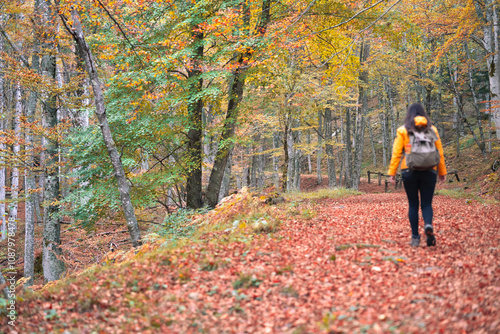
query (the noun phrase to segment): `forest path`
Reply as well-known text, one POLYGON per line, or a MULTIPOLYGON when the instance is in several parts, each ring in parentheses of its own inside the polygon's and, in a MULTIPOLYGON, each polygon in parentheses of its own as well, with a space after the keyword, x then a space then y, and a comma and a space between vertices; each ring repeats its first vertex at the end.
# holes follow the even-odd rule
POLYGON ((16 329, 21 333, 28 332, 47 333, 65 329, 69 333, 105 332, 110 333, 389 333, 498 333, 500 329, 500 267, 499 262, 500 206, 441 196, 435 196, 434 210, 437 247, 427 247, 424 240, 419 248, 410 248, 410 228, 406 216, 406 198, 402 192, 392 193, 366 194, 344 198, 300 202, 283 222, 279 231, 269 235, 258 235, 248 240, 225 241, 224 234, 208 236, 206 242, 193 244, 118 266, 107 266, 74 279, 61 290, 43 293, 42 297, 17 304, 20 315, 16 329))

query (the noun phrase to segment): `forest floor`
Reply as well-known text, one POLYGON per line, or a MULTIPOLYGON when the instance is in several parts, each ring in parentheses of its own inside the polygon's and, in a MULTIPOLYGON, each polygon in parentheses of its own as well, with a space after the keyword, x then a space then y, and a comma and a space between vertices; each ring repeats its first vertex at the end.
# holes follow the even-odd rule
POLYGON ((362 183, 360 195, 337 196, 333 194, 290 197, 274 206, 262 203, 262 198, 236 194, 211 213, 194 220, 201 232, 192 240, 169 246, 162 240, 152 241, 133 251, 111 253, 99 264, 34 293, 24 294, 16 306, 19 315, 14 328, 2 322, 0 332, 37 333, 354 333, 500 333, 500 205, 480 199, 447 196, 447 185, 440 185, 434 201, 434 220, 437 242, 436 247, 426 247, 424 238, 421 247, 411 248, 406 197, 402 190, 383 193, 384 185, 362 183))

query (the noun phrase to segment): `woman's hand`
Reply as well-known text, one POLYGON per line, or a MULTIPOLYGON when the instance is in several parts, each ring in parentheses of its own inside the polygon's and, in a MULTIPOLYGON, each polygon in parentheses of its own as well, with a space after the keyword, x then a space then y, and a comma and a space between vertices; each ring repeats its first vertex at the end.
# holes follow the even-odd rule
POLYGON ((389 178, 389 182, 394 185, 395 185, 396 182, 395 177, 396 176, 391 175, 389 178))
POLYGON ((439 182, 440 183, 444 183, 446 178, 446 176, 444 175, 440 175, 438 176, 439 182))

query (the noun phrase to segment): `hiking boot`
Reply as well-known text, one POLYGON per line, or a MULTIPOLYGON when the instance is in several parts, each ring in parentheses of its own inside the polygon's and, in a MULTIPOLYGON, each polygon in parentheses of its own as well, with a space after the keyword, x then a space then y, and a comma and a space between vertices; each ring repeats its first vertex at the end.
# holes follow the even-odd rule
POLYGON ((411 247, 419 247, 420 241, 420 237, 421 236, 417 237, 412 236, 411 241, 411 247))
POLYGON ((432 225, 426 225, 425 228, 425 233, 427 237, 427 246, 435 246, 436 244, 436 240, 433 232, 433 228, 432 225))

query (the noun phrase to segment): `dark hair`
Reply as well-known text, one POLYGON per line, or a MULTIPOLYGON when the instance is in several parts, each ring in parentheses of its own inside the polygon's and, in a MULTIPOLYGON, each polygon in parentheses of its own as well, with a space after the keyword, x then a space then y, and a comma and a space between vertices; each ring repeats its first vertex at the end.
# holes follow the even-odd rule
POLYGON ((410 106, 407 112, 404 124, 408 132, 421 131, 431 127, 431 121, 429 117, 420 103, 415 103, 411 105, 410 106), (422 129, 423 128, 416 129, 414 118, 417 116, 422 116, 426 118, 427 120, 427 125, 426 127, 422 129))

